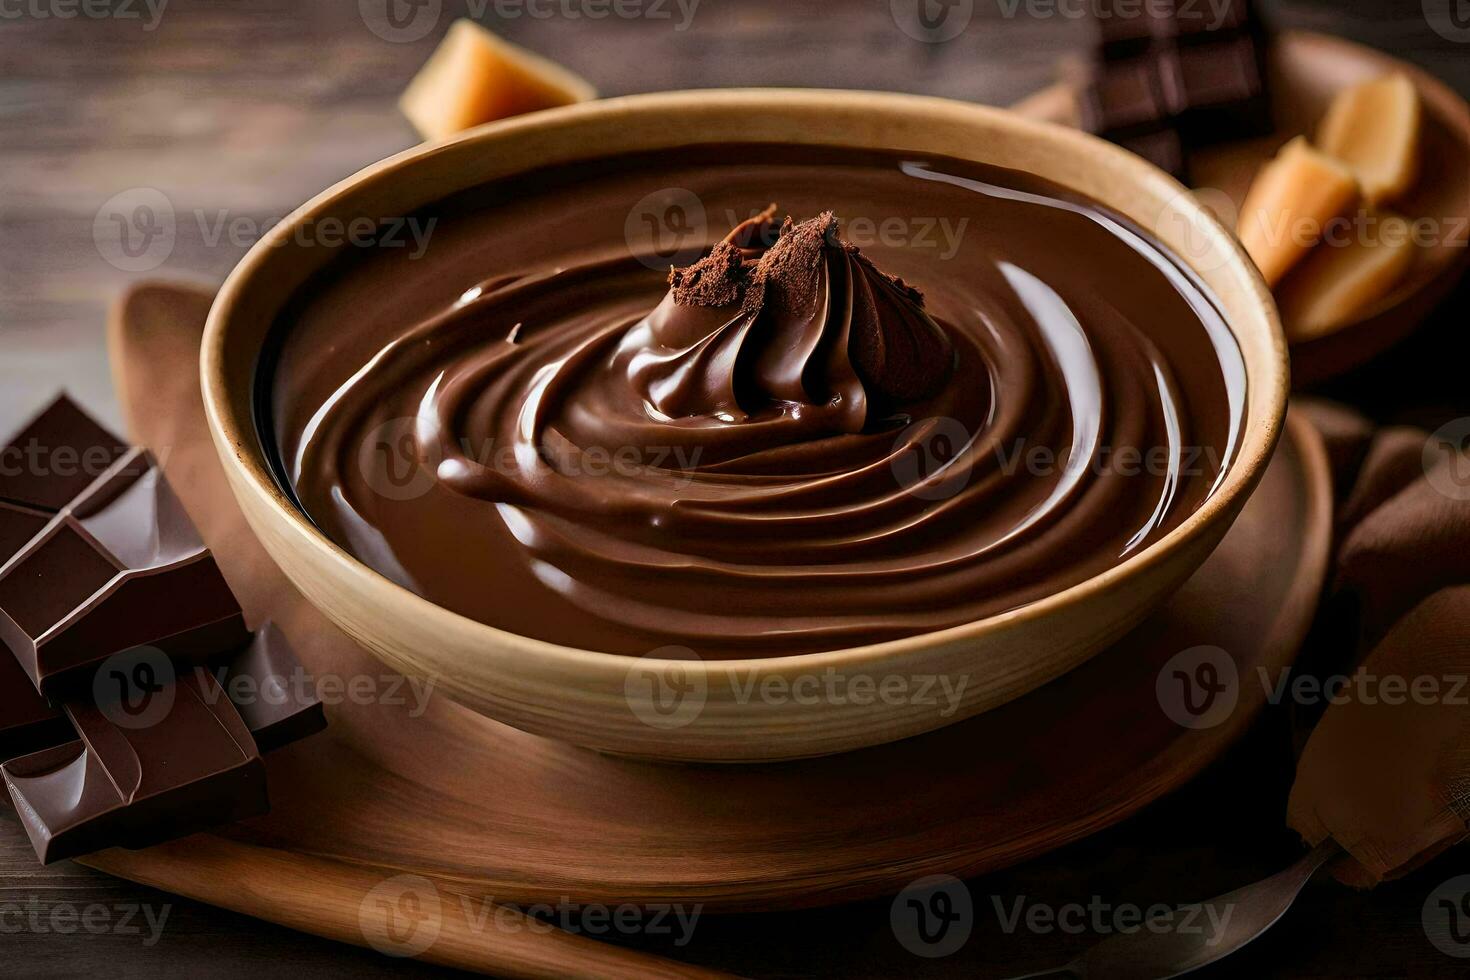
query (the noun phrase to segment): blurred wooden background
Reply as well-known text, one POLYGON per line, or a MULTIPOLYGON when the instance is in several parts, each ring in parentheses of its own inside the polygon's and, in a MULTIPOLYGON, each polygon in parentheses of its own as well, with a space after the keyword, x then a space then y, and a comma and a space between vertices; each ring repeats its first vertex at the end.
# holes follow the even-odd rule
MULTIPOLYGON (((151 0, 108 0, 85 9, 73 0, 26 0, 0 6, 0 429, 64 385, 105 418, 116 419, 101 336, 106 307, 126 282, 149 275, 218 283, 261 231, 321 188, 416 141, 393 100, 455 15, 474 10, 495 30, 578 70, 608 95, 676 88, 763 84, 899 90, 1006 105, 1051 81, 1057 58, 1090 38, 1088 22, 1064 16, 1005 16, 1009 0, 975 0, 974 18, 960 36, 940 44, 922 43, 898 29, 888 0, 651 0, 641 6, 668 16, 587 18, 512 16, 517 4, 420 1, 420 20, 398 30, 384 18, 385 0, 151 0), (175 240, 157 268, 139 272, 105 244, 109 201, 142 188, 159 191, 174 214, 175 240)), ((0 975, 44 977, 251 977, 280 970, 319 976, 426 976, 438 972, 301 936, 123 883, 72 865, 40 870, 8 810, 0 821, 0 975), (52 910, 98 904, 113 910, 140 904, 171 909, 158 942, 117 931, 63 936, 49 926, 52 910)), ((978 903, 993 894, 1056 903, 1101 896, 1144 903, 1202 898, 1276 868, 1292 851, 1270 791, 1262 808, 1241 812, 1235 788, 1279 785, 1283 778, 1246 745, 1205 781, 1115 831, 1008 875, 971 884, 978 903), (1079 896, 1064 869, 1079 854, 1104 854, 1110 869, 1079 896), (1192 844, 1158 850, 1157 827, 1203 812, 1217 815, 1200 821, 1192 844)), ((1084 946, 1091 936, 1029 941, 988 930, 946 960, 917 960, 892 941, 885 902, 840 910, 700 923, 691 947, 678 951, 644 939, 639 945, 755 975, 999 975, 996 964, 1034 962, 1039 949, 1084 946)), ((1466 965, 1433 949, 1420 927, 1420 910, 1431 888, 1470 867, 1462 853, 1454 852, 1408 880, 1366 896, 1317 884, 1281 928, 1212 976, 1464 977, 1466 965)), ((1459 9, 1470 36, 1463 0, 1282 0, 1266 5, 1278 24, 1334 32, 1405 56, 1470 94, 1470 47, 1435 32, 1424 11, 1459 9)))

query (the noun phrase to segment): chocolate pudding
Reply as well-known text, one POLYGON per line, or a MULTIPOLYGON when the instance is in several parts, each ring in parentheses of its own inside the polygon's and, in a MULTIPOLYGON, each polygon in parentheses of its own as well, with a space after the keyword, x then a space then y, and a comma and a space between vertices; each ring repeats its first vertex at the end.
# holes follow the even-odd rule
POLYGON ((1150 234, 1091 200, 1031 175, 955 160, 843 149, 749 145, 620 157, 539 172, 461 194, 413 218, 429 235, 426 248, 352 248, 303 288, 282 314, 260 369, 260 426, 282 484, 324 533, 380 573, 442 606, 492 626, 555 643, 634 656, 680 645, 705 658, 767 657, 856 646, 956 626, 1045 597, 1118 565, 1177 527, 1211 495, 1233 457, 1243 424, 1245 369, 1236 341, 1199 281, 1150 234), (676 249, 658 252, 637 235, 648 201, 679 204, 649 219, 676 249))

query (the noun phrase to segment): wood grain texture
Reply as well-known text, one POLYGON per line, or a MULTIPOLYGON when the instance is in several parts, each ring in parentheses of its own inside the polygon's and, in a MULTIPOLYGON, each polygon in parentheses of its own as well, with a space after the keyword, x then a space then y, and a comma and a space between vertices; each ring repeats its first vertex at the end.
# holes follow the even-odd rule
MULTIPOLYGON (((127 22, 7 20, 0 27, 0 417, 15 418, 64 385, 118 425, 122 417, 109 387, 102 333, 106 310, 124 284, 139 278, 102 261, 92 241, 92 221, 104 200, 130 186, 158 186, 185 211, 198 207, 262 221, 284 214, 316 189, 414 141, 391 104, 435 40, 388 45, 364 30, 353 3, 170 1, 169 16, 150 34, 127 22)), ((882 0, 846 3, 841 17, 820 17, 831 0, 707 0, 706 13, 683 35, 653 22, 520 21, 495 24, 510 37, 570 64, 610 94, 697 85, 788 84, 912 91, 1006 105, 1049 83, 1056 57, 1085 43, 1086 27, 1052 20, 1006 19, 981 0, 972 29, 945 45, 922 45, 895 34, 882 0)), ((1289 862, 1295 842, 1281 824, 1290 754, 1274 708, 1243 745, 1201 779, 1114 829, 969 885, 982 904, 992 895, 1055 904, 1099 895, 1114 901, 1187 900, 1227 890, 1289 862)), ((71 905, 168 903, 173 911, 157 945, 128 934, 65 935, 25 928, 2 938, 5 971, 26 977, 250 978, 281 971, 331 978, 448 976, 451 972, 321 940, 70 865, 39 869, 16 821, 0 812, 0 901, 44 913, 71 905)), ((731 964, 750 977, 1012 976, 1078 952, 1094 935, 1004 933, 992 922, 951 958, 922 962, 893 942, 885 900, 799 914, 706 917, 688 949, 646 936, 628 940, 696 961, 731 964)), ((1470 857, 1457 850, 1407 880, 1361 894, 1328 883, 1312 885, 1284 923, 1223 968, 1201 972, 1201 978, 1326 976, 1459 978, 1464 965, 1429 946, 1420 927, 1420 906, 1440 881, 1470 871, 1470 857)), ((1461 311, 1470 296, 1464 288, 1440 316, 1403 346, 1327 390, 1368 410, 1379 421, 1435 426, 1470 409, 1462 371, 1470 350, 1461 311)), ((1463 93, 1470 92, 1468 49, 1433 32, 1419 0, 1267 0, 1279 24, 1342 34, 1416 62, 1463 93)), ((249 242, 204 240, 191 213, 169 259, 151 274, 188 277, 216 286, 249 242)))
POLYGON ((113 850, 90 856, 87 863, 165 891, 281 923, 307 933, 353 945, 368 945, 386 956, 528 980, 715 980, 727 974, 666 960, 548 927, 515 908, 490 904, 486 897, 462 895, 441 884, 337 862, 308 858, 290 851, 257 847, 206 834, 163 844, 144 852, 113 850))

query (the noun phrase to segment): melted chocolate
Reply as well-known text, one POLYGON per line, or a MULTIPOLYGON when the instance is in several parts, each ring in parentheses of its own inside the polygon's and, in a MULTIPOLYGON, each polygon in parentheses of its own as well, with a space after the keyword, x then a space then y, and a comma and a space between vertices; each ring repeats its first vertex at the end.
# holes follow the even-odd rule
POLYGON ((428 250, 364 249, 314 279, 280 319, 278 353, 264 362, 269 436, 287 484, 322 530, 384 575, 451 609, 509 631, 575 646, 637 655, 675 643, 706 657, 774 656, 864 644, 953 626, 1039 599, 1115 565, 1177 526, 1208 497, 1234 452, 1244 403, 1243 363, 1232 336, 1200 284, 1150 236, 1095 203, 1030 175, 961 162, 835 149, 725 148, 613 159, 479 188, 418 217, 437 219, 428 250), (701 203, 691 229, 707 257, 665 279, 654 255, 630 253, 633 204, 671 190, 701 203), (775 213, 751 207, 775 199, 794 220, 772 237, 775 213))

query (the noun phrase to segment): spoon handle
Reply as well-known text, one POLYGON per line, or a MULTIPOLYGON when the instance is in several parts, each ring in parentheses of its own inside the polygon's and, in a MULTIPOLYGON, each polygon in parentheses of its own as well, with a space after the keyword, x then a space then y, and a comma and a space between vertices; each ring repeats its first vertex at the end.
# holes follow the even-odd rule
MULTIPOLYGON (((1290 907, 1304 885, 1327 861, 1341 852, 1338 845, 1329 838, 1290 867, 1270 877, 1202 903, 1182 907, 1178 912, 1192 912, 1192 925, 1154 933, 1146 924, 1133 932, 1114 935, 1098 943, 1065 966, 1015 979, 1070 977, 1092 980, 1169 978, 1182 975, 1216 961, 1243 947, 1275 924, 1290 907)), ((1170 923, 1178 921, 1178 913, 1170 917, 1170 923)))

